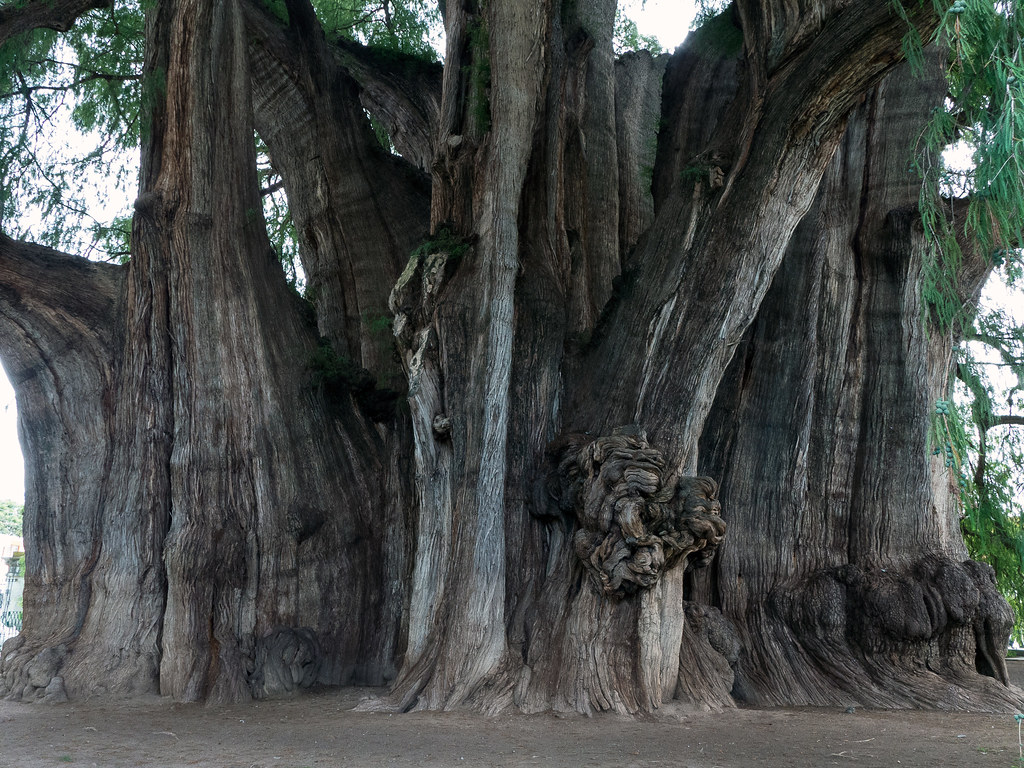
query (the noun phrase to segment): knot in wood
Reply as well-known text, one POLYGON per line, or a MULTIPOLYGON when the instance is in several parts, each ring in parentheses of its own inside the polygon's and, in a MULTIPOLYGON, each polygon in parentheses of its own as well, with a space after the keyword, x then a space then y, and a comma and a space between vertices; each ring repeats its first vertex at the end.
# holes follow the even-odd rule
POLYGON ((452 426, 450 417, 444 414, 436 414, 432 422, 432 427, 435 437, 439 439, 443 439, 449 437, 451 433, 452 426))
POLYGON ((616 434, 595 438, 577 434, 567 435, 549 446, 548 455, 552 464, 548 492, 563 515, 575 520, 578 526, 573 539, 575 553, 603 594, 620 598, 654 586, 666 570, 688 563, 698 567, 709 563, 726 530, 717 496, 718 484, 711 478, 666 474, 667 461, 661 451, 650 446, 642 433, 617 429, 616 434))
POLYGON ((267 633, 257 640, 255 666, 250 679, 250 684, 254 698, 263 698, 292 693, 297 690, 311 687, 316 681, 322 656, 320 645, 314 630, 307 627, 279 627, 267 633))

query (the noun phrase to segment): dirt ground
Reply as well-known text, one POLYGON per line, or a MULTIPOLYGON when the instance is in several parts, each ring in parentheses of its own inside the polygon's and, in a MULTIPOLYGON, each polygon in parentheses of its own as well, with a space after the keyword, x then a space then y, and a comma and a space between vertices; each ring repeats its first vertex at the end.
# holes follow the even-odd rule
POLYGON ((896 768, 1019 767, 1018 725, 1013 716, 911 711, 793 709, 775 710, 740 709, 717 714, 700 713, 640 722, 612 716, 572 717, 508 715, 492 719, 461 713, 417 713, 394 715, 350 711, 371 690, 343 689, 291 699, 225 707, 174 704, 158 698, 89 704, 31 705, 0 701, 0 765, 4 768, 54 768, 66 765, 120 768, 297 768, 445 766, 546 766, 571 768, 672 766, 683 768, 817 768, 824 766, 896 768))

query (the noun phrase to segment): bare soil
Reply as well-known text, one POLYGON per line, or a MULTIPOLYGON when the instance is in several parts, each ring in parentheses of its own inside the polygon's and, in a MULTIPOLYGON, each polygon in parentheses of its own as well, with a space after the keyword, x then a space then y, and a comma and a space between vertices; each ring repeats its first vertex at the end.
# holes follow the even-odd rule
POLYGON ((690 768, 869 766, 891 768, 1019 766, 1018 725, 1012 714, 994 715, 915 711, 792 709, 739 709, 716 713, 668 712, 656 719, 640 721, 612 716, 574 717, 509 715, 491 718, 463 713, 415 713, 395 715, 351 711, 364 698, 379 692, 365 689, 344 689, 311 694, 298 698, 232 706, 179 705, 159 698, 33 706, 0 700, 0 767, 55 768, 62 766, 260 768, 459 766, 554 766, 571 768, 672 766, 690 768))

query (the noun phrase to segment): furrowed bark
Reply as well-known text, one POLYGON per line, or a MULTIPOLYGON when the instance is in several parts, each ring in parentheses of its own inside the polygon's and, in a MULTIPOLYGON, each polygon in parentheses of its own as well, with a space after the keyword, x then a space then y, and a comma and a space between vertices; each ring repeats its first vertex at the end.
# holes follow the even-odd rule
MULTIPOLYGON (((616 61, 615 72, 615 101, 619 198, 618 202, 620 263, 624 261, 654 219, 654 203, 652 194, 657 148, 657 139, 661 121, 662 81, 670 57, 666 55, 653 57, 646 51, 627 54, 616 61)), ((612 277, 611 283, 621 275, 621 268, 612 277)))
POLYGON ((399 154, 425 172, 429 172, 434 155, 434 142, 440 110, 442 66, 402 54, 382 55, 363 46, 346 41, 339 41, 333 52, 335 59, 360 86, 360 99, 363 106, 386 126, 388 134, 399 154))
MULTIPOLYGON (((403 640, 403 581, 408 565, 408 471, 386 432, 364 416, 360 395, 335 382, 316 386, 309 365, 318 340, 307 309, 289 289, 267 240, 256 185, 246 34, 237 4, 164 3, 150 11, 150 66, 167 67, 167 99, 155 107, 134 228, 132 259, 118 288, 104 326, 114 341, 95 356, 111 368, 105 395, 82 395, 76 407, 104 411, 80 422, 86 432, 97 422, 106 430, 82 454, 103 464, 77 480, 78 493, 96 494, 95 512, 75 499, 44 509, 30 491, 28 519, 59 524, 70 533, 48 536, 55 542, 82 537, 91 549, 53 554, 55 577, 31 557, 26 601, 35 616, 34 601, 51 600, 52 627, 32 618, 2 666, 6 693, 21 699, 160 690, 180 700, 229 700, 284 693, 315 684, 382 683, 394 676, 403 640)), ((79 340, 62 345, 57 358, 86 371, 75 355, 88 353, 90 335, 69 324, 79 340)), ((50 439, 47 425, 30 430, 50 439)), ((81 267, 107 276, 102 266, 81 267)), ((55 280, 51 293, 67 289, 55 280)))
POLYGON ((815 206, 796 232, 771 289, 724 381, 701 446, 706 468, 723 476, 722 505, 731 511, 729 537, 711 574, 693 585, 695 598, 717 605, 739 631, 743 647, 735 662, 735 695, 748 703, 997 709, 1016 706, 1001 660, 1012 620, 987 567, 967 560, 959 534, 955 487, 927 445, 927 425, 934 402, 944 395, 951 364, 951 338, 930 326, 919 299, 927 248, 918 218, 919 183, 903 163, 923 121, 945 93, 943 78, 915 79, 905 66, 884 81, 857 111, 821 186, 815 206))
MULTIPOLYGON (((425 324, 415 330, 418 349, 407 347, 406 358, 414 383, 411 391, 421 499, 441 502, 420 507, 418 558, 410 610, 411 652, 395 689, 399 705, 438 708, 466 703, 490 684, 498 688, 485 693, 483 706, 492 709, 507 705, 511 693, 509 678, 497 676, 501 665, 508 662, 505 629, 505 498, 510 384, 514 334, 514 297, 518 266, 520 201, 540 101, 548 7, 513 1, 489 3, 485 14, 470 20, 462 8, 448 7, 449 46, 467 24, 483 25, 489 46, 475 45, 473 67, 489 62, 491 95, 488 104, 476 103, 477 112, 464 115, 465 135, 452 142, 445 138, 434 181, 433 222, 452 222, 458 234, 474 238, 447 287, 446 305, 433 307, 429 284, 418 290, 425 324), (436 417, 448 418, 443 435, 452 445, 440 447, 431 424, 436 417), (478 146, 474 138, 482 128, 480 109, 486 108, 492 129, 478 146), (438 558, 444 575, 426 576, 422 565, 438 558), (469 210, 473 212, 474 230, 459 230, 469 210), (439 351, 429 349, 432 338, 444 342, 439 351), (429 414, 441 400, 447 412, 429 414), (465 164, 476 156, 475 171, 465 164)), ((408 306, 403 294, 429 275, 413 262, 392 298, 393 308, 408 306)), ((461 96, 458 82, 446 80, 441 113, 451 112, 461 96)), ((439 259, 442 280, 450 252, 439 259)))
POLYGON ((337 428, 325 414, 322 396, 309 386, 307 363, 315 346, 315 331, 306 324, 298 299, 291 295, 265 236, 256 187, 245 26, 238 5, 180 5, 173 23, 163 164, 155 182, 143 240, 168 264, 174 447, 170 461, 171 519, 166 546, 168 601, 164 625, 160 689, 178 699, 239 699, 317 682, 383 681, 390 673, 398 640, 393 593, 380 581, 400 575, 404 551, 400 529, 390 536, 369 533, 401 507, 401 488, 390 488, 393 497, 380 521, 369 513, 378 490, 366 478, 383 475, 376 435, 354 411, 353 401, 342 395, 337 428), (302 648, 311 669, 290 670, 296 678, 282 679, 283 636, 302 648), (379 635, 365 630, 389 616, 379 635), (213 29, 212 46, 197 30, 213 29), (325 469, 338 464, 344 471, 334 476, 325 469), (239 337, 251 341, 243 348, 232 342, 239 337))
MULTIPOLYGON (((445 69, 327 41, 307 0, 286 0, 287 24, 245 0, 166 0, 148 11, 147 71, 167 71, 166 97, 155 106, 143 159, 131 265, 90 278, 106 324, 58 327, 23 310, 21 285, 38 293, 38 306, 69 300, 0 252, 0 324, 14 316, 28 329, 0 353, 35 373, 14 383, 37 401, 35 446, 57 440, 70 407, 87 413, 69 434, 70 450, 101 429, 100 451, 72 458, 96 476, 44 508, 30 494, 28 518, 54 546, 29 563, 32 611, 53 600, 52 619, 32 616, 0 668, 7 693, 26 698, 160 690, 181 700, 238 700, 326 684, 394 682, 368 709, 452 708, 637 712, 753 703, 1007 708, 1016 704, 998 657, 1008 618, 984 567, 964 559, 949 482, 926 452, 926 417, 949 372, 951 341, 929 331, 918 294, 925 248, 914 211, 921 183, 906 173, 912 137, 941 95, 941 84, 885 75, 898 61, 905 23, 878 2, 739 2, 670 57, 612 56, 613 3, 541 4, 515 0, 447 4, 445 69), (315 310, 290 291, 266 239, 254 169, 254 126, 282 175, 315 310), (84 397, 54 401, 54 370, 65 364, 96 372, 84 397), (404 159, 379 149, 363 108, 385 123, 404 159), (49 369, 33 367, 33 340, 59 338, 49 369)), ((986 271, 971 254, 958 275, 964 298, 973 294, 986 271)), ((924 9, 911 18, 926 35, 936 18, 924 9)), ((62 475, 48 466, 35 475, 52 484, 62 475)))
POLYGON ((372 372, 381 388, 402 389, 389 322, 388 295, 413 248, 427 235, 428 190, 425 179, 405 161, 385 153, 380 147, 363 112, 356 83, 338 67, 318 26, 292 24, 291 34, 303 42, 296 47, 281 29, 251 9, 247 15, 251 27, 260 29, 260 41, 252 46, 254 101, 257 131, 267 144, 275 166, 282 175, 298 237, 309 296, 316 307, 319 330, 337 352, 372 372))
MULTIPOLYGON (((649 293, 666 287, 664 272, 655 278, 658 248, 673 248, 676 268, 687 263, 678 260, 679 226, 692 228, 682 239, 682 252, 716 259, 729 275, 750 253, 782 248, 788 232, 779 232, 780 242, 720 250, 700 239, 701 228, 721 226, 723 232, 745 231, 746 223, 729 213, 730 195, 744 194, 727 176, 740 177, 743 163, 759 169, 771 164, 760 145, 750 150, 757 159, 751 160, 729 144, 755 128, 768 134, 756 137, 767 146, 800 146, 773 116, 784 111, 761 96, 755 99, 755 116, 746 122, 728 123, 740 103, 747 103, 757 83, 719 84, 722 71, 740 73, 729 60, 735 56, 727 39, 698 40, 675 70, 677 78, 695 74, 708 78, 688 85, 694 103, 687 107, 666 100, 666 113, 684 115, 699 123, 688 130, 685 120, 663 141, 700 141, 699 151, 672 149, 694 155, 704 151, 704 166, 688 213, 676 179, 646 239, 638 245, 636 272, 620 285, 619 303, 612 305, 607 326, 599 325, 588 347, 593 367, 585 364, 566 387, 573 399, 568 423, 596 434, 608 434, 615 425, 634 422, 651 431, 650 444, 666 451, 673 472, 660 480, 670 490, 677 474, 695 465, 680 458, 679 449, 688 438, 692 453, 706 409, 673 389, 673 395, 654 398, 672 410, 652 416, 645 381, 657 373, 656 342, 643 351, 639 365, 633 338, 644 336, 622 319, 646 306, 649 293), (633 376, 640 380, 636 400, 617 400, 633 376), (717 206, 700 204, 700 195, 714 185, 717 206), (660 225, 673 232, 673 243, 657 241, 660 225), (720 151, 730 151, 737 160, 730 169, 720 151), (774 130, 783 130, 787 138, 770 138, 774 130), (602 403, 602 411, 595 415, 594 402, 602 403)), ((587 584, 568 589, 574 567, 571 530, 551 541, 553 562, 569 561, 569 570, 551 575, 539 601, 538 616, 530 642, 527 708, 613 709, 624 712, 651 710, 676 695, 698 706, 729 706, 729 686, 699 675, 700 661, 717 657, 709 648, 735 645, 726 625, 712 612, 693 607, 694 627, 688 634, 684 629, 683 566, 664 573, 653 587, 633 599, 609 603, 595 596, 587 584), (619 656, 623 647, 630 648, 630 656, 619 656)), ((688 287, 687 299, 661 306, 662 323, 648 319, 654 336, 692 333, 692 326, 714 316, 703 296, 694 304, 701 307, 687 326, 685 303, 711 285, 727 317, 740 310, 716 282, 704 283, 702 278, 691 285, 683 277, 677 285, 688 287)), ((714 390, 716 382, 706 379, 711 369, 729 359, 731 347, 720 342, 718 325, 706 348, 721 360, 707 367, 707 359, 676 347, 664 357, 664 368, 714 390)), ((845 115, 835 114, 835 127, 808 139, 804 159, 787 158, 786 171, 808 174, 792 187, 813 190, 831 141, 836 141, 845 115)), ((796 226, 796 217, 788 225, 778 208, 749 232, 761 239, 776 226, 796 226)), ((756 203, 747 197, 744 212, 777 205, 779 196, 760 189, 756 203)), ((775 86, 778 99, 791 99, 794 82, 775 86)), ((746 284, 737 293, 756 303, 759 295, 746 284)), ((811 91, 829 77, 820 72, 810 77, 811 91)), ((873 46, 864 30, 859 31, 869 48, 873 46)), ((711 663, 710 676, 722 671, 711 663)), ((672 157, 668 146, 661 157, 672 157)))
POLYGON ((0 693, 18 697, 64 699, 64 682, 50 683, 68 648, 77 638, 90 597, 90 578, 97 559, 104 504, 103 490, 89 479, 106 471, 113 445, 108 421, 114 388, 114 361, 118 335, 119 297, 125 270, 96 263, 0 235, 0 356, 19 397, 19 433, 26 459, 26 515, 24 529, 28 549, 23 633, 6 644, 0 671, 0 693))
MULTIPOLYGON (((592 353, 593 364, 579 382, 577 402, 601 401, 610 405, 601 429, 628 422, 652 424, 651 438, 678 459, 680 467, 692 467, 696 454, 696 441, 722 371, 763 296, 793 230, 811 204, 818 180, 840 139, 847 114, 860 94, 898 60, 905 24, 876 3, 858 3, 840 10, 801 50, 773 72, 749 53, 753 45, 748 38, 739 88, 718 123, 720 131, 706 143, 685 150, 700 173, 685 176, 665 198, 645 242, 638 249, 633 294, 610 319, 613 330, 592 353), (614 377, 596 375, 604 365, 617 370, 616 356, 632 348, 626 338, 642 338, 647 348, 645 364, 614 377), (658 431, 656 425, 678 425, 678 403, 687 403, 682 427, 658 431), (678 222, 692 222, 682 242, 677 234, 678 222), (693 360, 680 367, 676 361, 693 360)), ((935 20, 929 15, 919 22, 925 27, 935 20)), ((743 28, 745 38, 757 32, 743 28)), ((728 29, 716 31, 728 39, 728 29)))

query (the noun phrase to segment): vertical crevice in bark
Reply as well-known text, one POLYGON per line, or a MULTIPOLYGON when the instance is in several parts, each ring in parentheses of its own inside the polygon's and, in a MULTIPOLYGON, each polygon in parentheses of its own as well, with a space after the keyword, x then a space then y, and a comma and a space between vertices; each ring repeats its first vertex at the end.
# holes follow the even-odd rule
MULTIPOLYGON (((134 268, 158 301, 165 290, 169 342, 164 396, 171 402, 168 494, 170 522, 164 553, 168 598, 162 629, 161 690, 175 698, 228 700, 287 692, 311 683, 383 682, 393 675, 402 640, 402 591, 394 586, 406 572, 405 510, 409 501, 401 464, 388 441, 397 438, 363 418, 350 393, 313 387, 310 362, 318 336, 299 300, 288 288, 265 234, 256 183, 249 88, 248 39, 237 3, 176 5, 171 15, 166 108, 157 108, 163 144, 140 200, 134 268)), ((160 338, 163 318, 154 311, 149 332, 160 338)))
MULTIPOLYGON (((170 463, 171 522, 166 544, 168 596, 162 641, 161 691, 180 700, 233 699, 248 697, 246 658, 253 653, 258 585, 261 577, 257 540, 260 509, 255 493, 262 483, 256 464, 267 448, 253 444, 254 426, 272 416, 259 369, 266 365, 265 335, 259 325, 253 279, 268 258, 249 222, 258 217, 251 143, 244 33, 237 4, 178 3, 172 16, 167 77, 166 130, 160 168, 151 190, 152 206, 140 236, 140 247, 152 249, 156 261, 167 264, 170 348, 170 393, 173 404, 173 446, 170 463), (242 360, 223 348, 216 335, 237 324, 231 331, 254 342, 242 360), (232 413, 240 397, 253 399, 248 409, 232 413), (219 90, 211 73, 218 72, 219 90)), ((274 624, 289 620, 275 612, 264 618, 274 624)))
POLYGON ((338 40, 332 50, 335 59, 360 85, 360 100, 369 113, 384 124, 389 138, 400 155, 425 173, 430 172, 434 156, 434 146, 440 114, 442 66, 416 57, 391 51, 376 51, 345 40, 338 40))
POLYGON ((654 57, 647 51, 626 54, 615 62, 615 99, 619 194, 618 201, 620 258, 624 261, 653 220, 654 208, 652 189, 654 178, 658 135, 662 127, 661 122, 662 83, 669 56, 665 55, 654 57))
MULTIPOLYGON (((876 82, 896 61, 905 26, 885 9, 862 2, 856 19, 847 9, 776 70, 769 72, 747 42, 740 87, 728 106, 725 134, 685 153, 709 165, 706 187, 700 162, 700 176, 683 175, 662 199, 655 221, 638 251, 637 289, 613 316, 615 331, 592 351, 592 364, 573 386, 576 403, 600 402, 608 404, 603 431, 616 424, 636 422, 651 427, 651 440, 664 446, 683 468, 693 469, 697 440, 722 373, 765 293, 793 230, 812 204, 818 180, 841 137, 847 115, 865 88, 876 82), (635 340, 640 338, 647 349, 642 366, 628 366, 616 357, 634 349, 635 340), (691 222, 683 239, 678 236, 680 222, 691 222), (616 376, 601 376, 599 371, 610 369, 624 372, 616 376), (683 419, 679 419, 679 403, 686 403, 683 419)), ((691 44, 698 55, 708 55, 708 39, 699 37, 691 44)), ((736 56, 734 48, 713 53, 715 60, 736 56)), ((934 18, 922 14, 922 27, 934 23, 934 18)), ((744 28, 747 37, 758 31, 744 28)))
MULTIPOLYGON (((683 599, 684 567, 666 572, 654 588, 632 598, 615 602, 594 594, 582 577, 573 544, 574 527, 558 520, 548 525, 548 570, 539 580, 543 585, 528 633, 527 673, 519 702, 529 712, 553 707, 586 712, 607 709, 623 712, 651 711, 673 697, 680 672, 680 646, 684 632, 683 599)), ((631 248, 653 217, 649 188, 660 172, 650 167, 651 178, 645 178, 643 162, 654 163, 654 140, 658 133, 658 112, 653 107, 661 93, 661 72, 664 65, 641 53, 618 64, 619 137, 630 134, 619 146, 623 248, 631 248)), ((566 133, 564 227, 568 234, 567 292, 579 293, 575 265, 589 256, 583 238, 572 238, 576 217, 586 216, 585 164, 592 159, 578 149, 590 145, 589 135, 574 144, 566 133)), ((596 328, 569 320, 570 351, 599 349, 611 331, 607 322, 621 305, 636 300, 636 274, 628 272, 615 281, 615 293, 596 328)), ((566 360, 567 392, 574 393, 580 370, 578 359, 573 356, 566 360)), ((595 417, 593 400, 586 407, 588 421, 578 425, 586 429, 603 429, 607 414, 595 417)), ((564 429, 565 404, 559 401, 558 425, 564 429)), ((702 104, 694 114, 714 123, 702 104)), ((614 376, 630 376, 631 370, 616 370, 614 376)), ((535 503, 535 513, 544 513, 544 503, 535 503)), ((573 418, 575 403, 570 403, 569 419, 573 418)), ((716 63, 722 54, 715 50, 713 59, 716 63)))
POLYGON ((573 95, 578 100, 570 114, 577 123, 566 127, 578 131, 575 147, 580 154, 578 168, 579 200, 567 200, 570 212, 575 208, 580 218, 577 224, 579 243, 574 255, 573 269, 576 279, 570 293, 570 328, 583 333, 595 325, 599 313, 611 294, 613 280, 621 271, 619 236, 619 169, 616 127, 616 79, 612 38, 616 0, 597 0, 572 6, 572 10, 563 13, 564 34, 569 46, 576 48, 579 57, 575 64, 579 69, 573 95))
MULTIPOLYGON (((391 698, 372 707, 646 712, 673 704, 712 709, 745 702, 1006 706, 998 649, 1008 618, 983 565, 964 562, 948 488, 925 454, 923 417, 949 369, 949 340, 928 334, 917 295, 923 245, 914 212, 918 182, 905 174, 909 138, 932 105, 900 76, 873 93, 848 127, 847 115, 897 59, 905 24, 876 2, 737 3, 671 57, 612 56, 613 3, 470 2, 445 5, 448 54, 444 70, 378 71, 372 50, 328 44, 308 0, 286 0, 287 24, 245 0, 167 0, 147 15, 147 74, 167 73, 147 129, 130 267, 112 272, 55 257, 65 275, 83 269, 105 318, 94 328, 25 320, 25 296, 39 288, 0 247, 0 326, 0 355, 14 356, 35 452, 58 463, 35 471, 33 613, 0 672, 5 692, 30 697, 159 690, 184 700, 280 695, 317 684, 395 682, 391 698), (254 170, 254 126, 283 177, 317 316, 287 286, 265 236, 254 170), (378 148, 362 107, 378 108, 412 163, 378 148), (408 414, 373 409, 366 398, 408 383, 408 414), (690 477, 698 465, 724 484, 720 517, 714 480, 690 477), (87 372, 82 384, 62 391, 67 366, 87 372), (59 484, 66 473, 92 476, 79 487, 59 484), (78 454, 95 432, 98 452, 78 454), (66 445, 55 441, 79 413, 66 445)), ((76 300, 40 294, 39 306, 76 300)))

